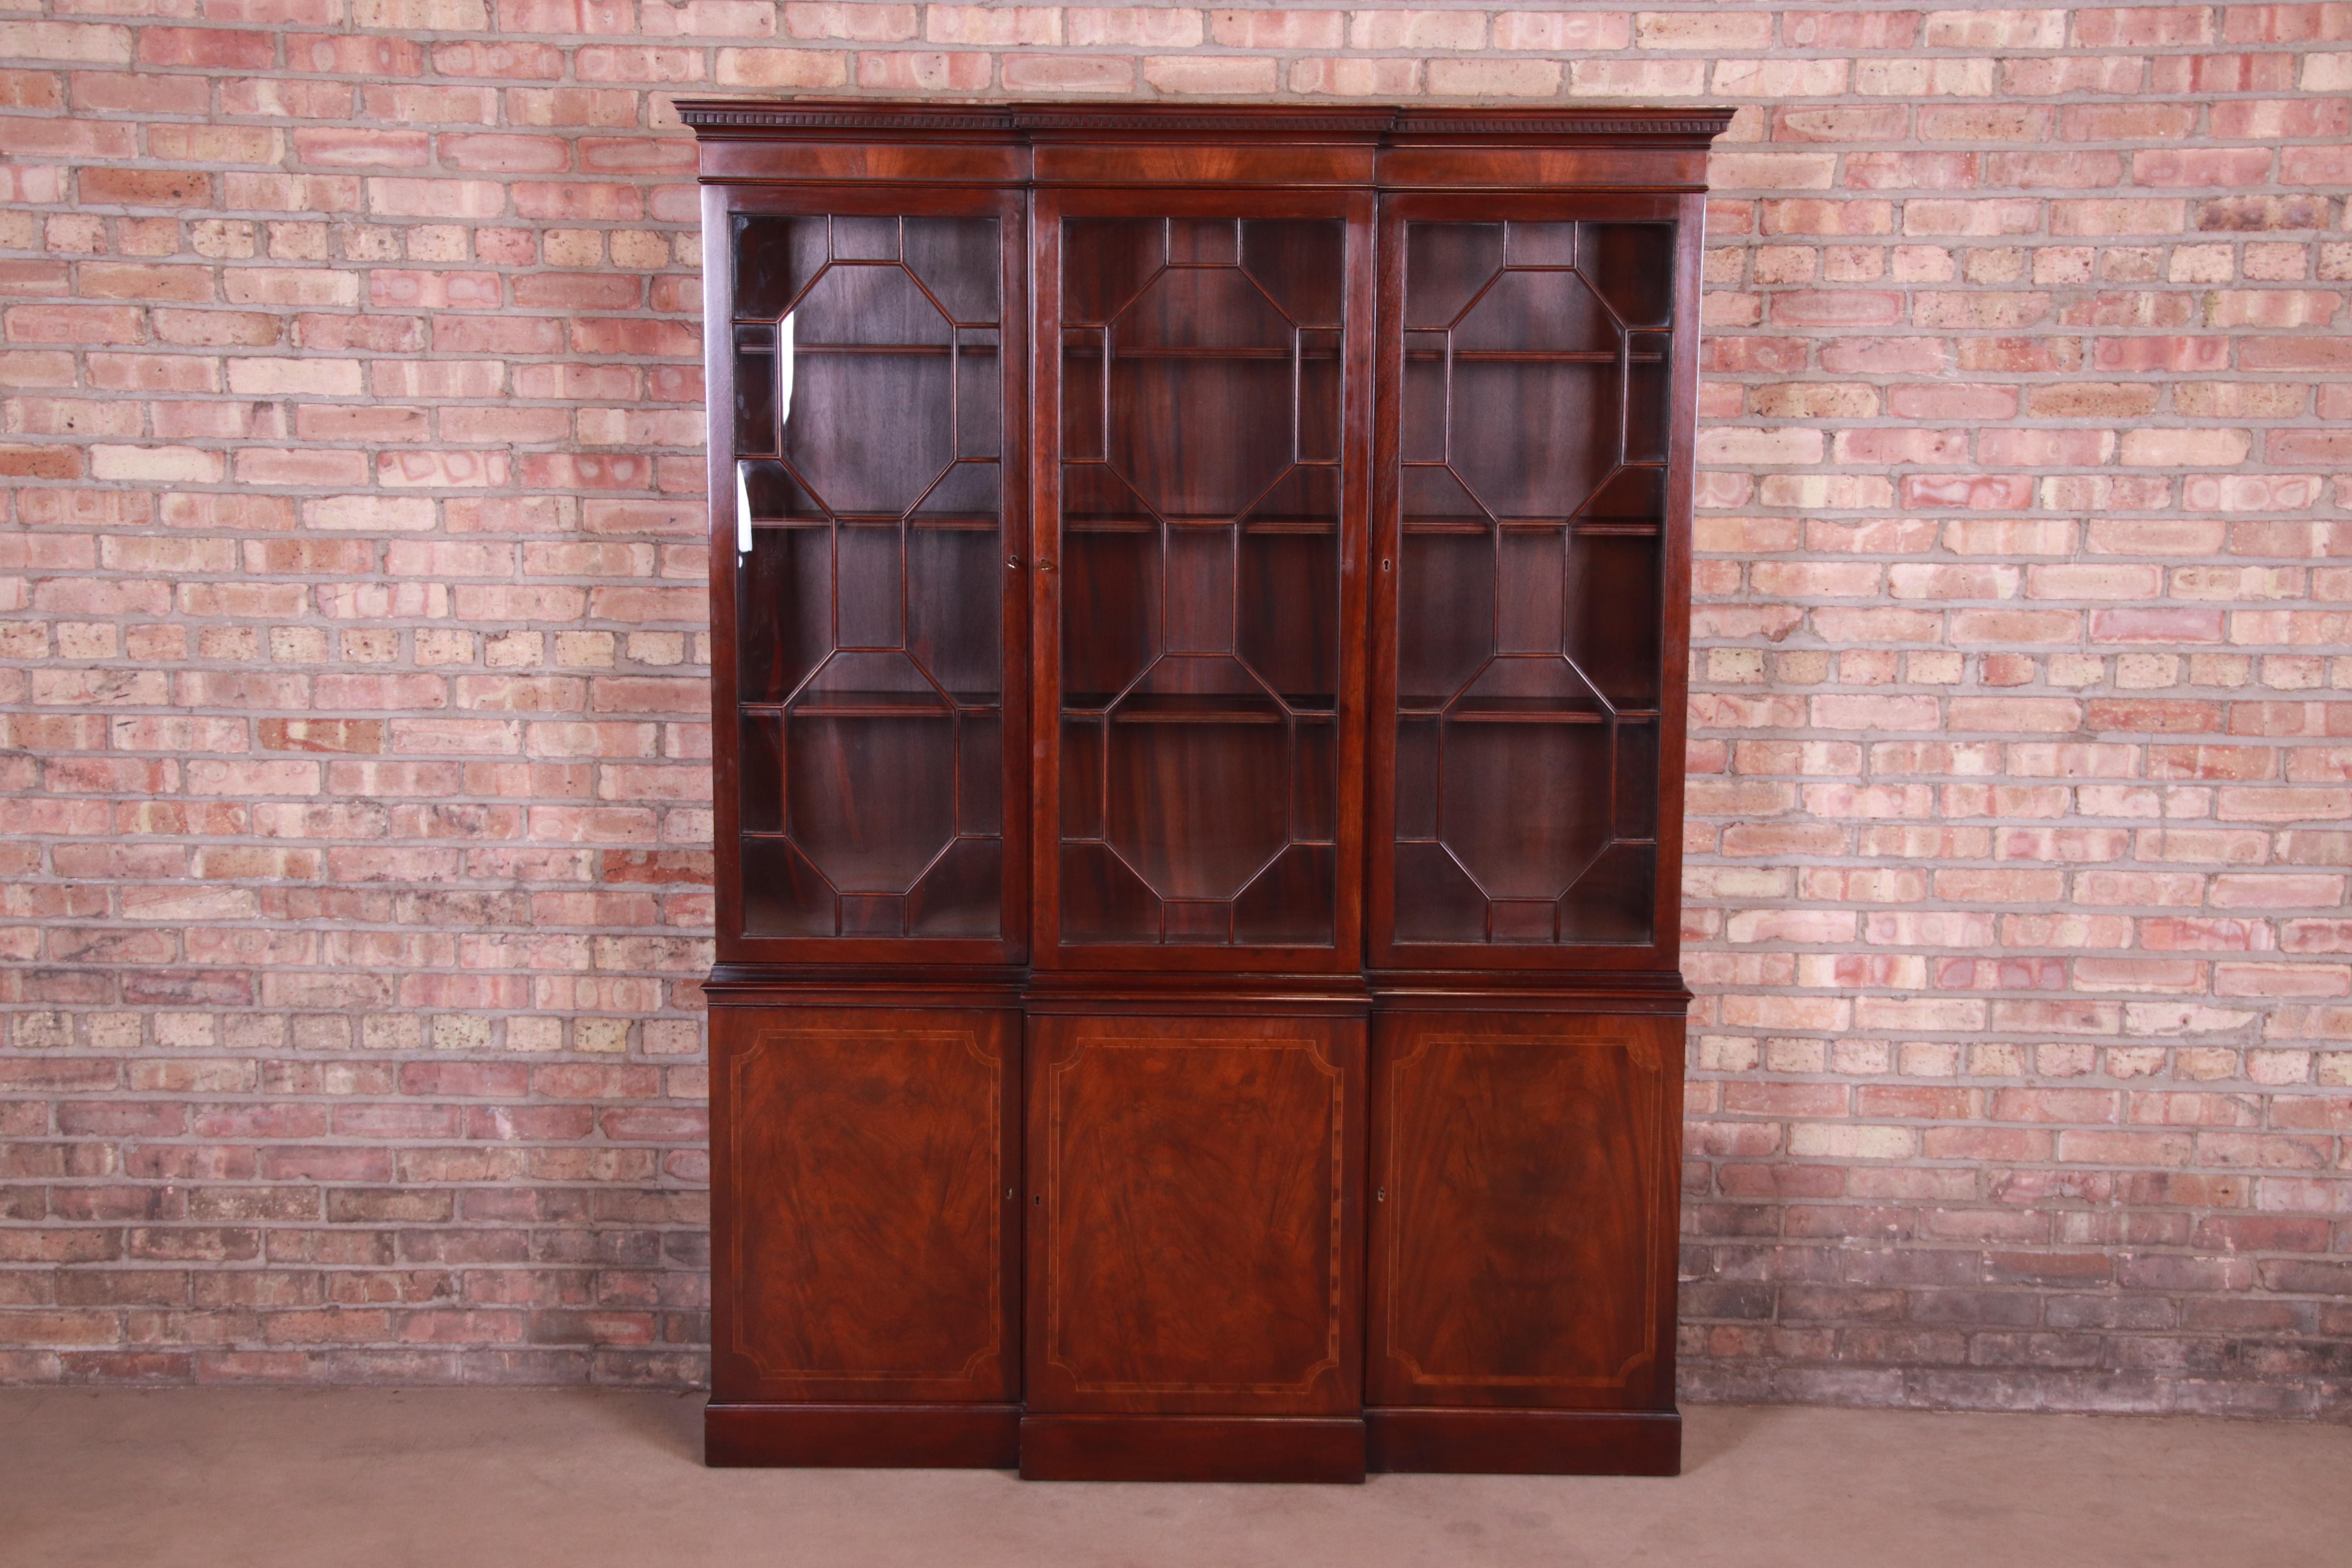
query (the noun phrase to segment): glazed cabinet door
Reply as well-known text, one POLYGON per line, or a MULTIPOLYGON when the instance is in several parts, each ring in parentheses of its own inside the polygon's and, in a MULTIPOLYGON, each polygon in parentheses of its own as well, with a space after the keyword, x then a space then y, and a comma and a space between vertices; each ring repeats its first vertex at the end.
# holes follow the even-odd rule
POLYGON ((1683 1021, 1679 1017, 1396 1011, 1375 1016, 1371 1141, 1370 1344, 1368 1403, 1377 1405, 1641 1409, 1671 1405, 1683 1021))
POLYGON ((1035 716, 1046 759, 1038 784, 1037 961, 1045 966, 1328 972, 1356 967, 1360 940, 1362 549, 1368 510, 1370 315, 1370 197, 1356 193, 1041 192, 1035 230, 1039 343, 1035 716))
POLYGON ((768 1006, 713 1008, 714 1397, 718 1402, 817 1401, 850 1403, 1002 1401, 1018 1399, 1017 1192, 1021 1018, 1015 1011, 768 1006))
POLYGON ((998 192, 765 190, 715 186, 706 190, 712 456, 719 936, 722 961, 1004 963, 1025 948, 1025 727, 1017 462, 1023 395, 1021 223, 1018 202, 998 192))
POLYGON ((1360 1405, 1361 1353, 1361 1162, 1365 1026, 1360 1020, 1239 1016, 1031 1017, 1028 1242, 1030 1292, 1027 1407, 1031 1412, 1254 1415, 1351 1414, 1360 1405))
POLYGON ((1370 959, 1375 969, 1674 968, 1688 604, 1689 437, 1696 378, 1698 197, 1402 195, 1382 202, 1382 323, 1371 754, 1370 959))

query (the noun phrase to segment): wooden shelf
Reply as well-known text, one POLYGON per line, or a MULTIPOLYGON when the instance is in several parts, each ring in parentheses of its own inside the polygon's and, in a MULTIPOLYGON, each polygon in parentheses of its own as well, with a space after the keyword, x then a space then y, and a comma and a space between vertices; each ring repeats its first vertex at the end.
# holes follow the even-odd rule
POLYGON ((1571 529, 1580 535, 1602 536, 1656 537, 1662 530, 1658 522, 1577 520, 1501 519, 1490 525, 1486 520, 1402 521, 1401 530, 1407 536, 1448 535, 1481 536, 1496 528, 1504 531, 1538 532, 1571 529))
MULTIPOLYGON (((758 829, 739 829, 737 836, 740 840, 783 842, 793 841, 794 837, 791 832, 783 830, 758 829)), ((978 833, 960 832, 955 836, 958 841, 973 840, 986 842, 1001 842, 1003 836, 1000 833, 978 833)), ((877 896, 887 897, 898 896, 885 894, 877 896)))
POLYGON ((1603 708, 1568 708, 1554 699, 1454 698, 1407 695, 1398 698, 1399 716, 1424 721, 1442 720, 1459 722, 1506 723, 1604 724, 1613 720, 1623 724, 1654 723, 1659 716, 1656 710, 1621 710, 1613 713, 1603 708))
POLYGON ((1140 725, 1279 725, 1286 721, 1287 715, 1279 705, 1269 701, 1260 705, 1241 698, 1222 697, 1127 699, 1110 716, 1115 723, 1140 725))
POLYGON ((806 692, 791 703, 737 703, 738 711, 746 716, 835 719, 840 718, 950 718, 961 712, 994 712, 1002 710, 1002 697, 994 693, 951 693, 952 705, 936 692, 892 692, 855 690, 806 692))
MULTIPOLYGON (((1393 840, 1395 844, 1441 847, 1444 845, 1443 839, 1434 837, 1405 835, 1399 835, 1393 840)), ((1655 847, 1659 841, 1654 837, 1612 837, 1608 842, 1612 846, 1655 847)))
MULTIPOLYGON (((1170 361, 1289 362, 1295 358, 1313 362, 1336 362, 1341 356, 1335 351, 1294 351, 1288 348, 1122 347, 1113 345, 1112 358, 1140 361, 1170 361)), ((1064 344, 1065 358, 1100 359, 1104 351, 1097 345, 1064 344)))
MULTIPOLYGON (((897 344, 828 344, 796 342, 792 349, 795 357, 810 355, 947 356, 953 353, 993 358, 999 352, 997 345, 897 344)), ((773 355, 777 351, 772 347, 738 348, 740 353, 773 355)))
POLYGON ((1575 725, 1601 725, 1610 718, 1603 710, 1563 707, 1552 699, 1530 700, 1497 699, 1465 699, 1444 711, 1443 717, 1454 722, 1486 723, 1540 723, 1575 725))
MULTIPOLYGON (((1328 519, 1253 517, 1240 520, 1228 517, 1171 516, 1163 521, 1171 529, 1207 531, 1239 525, 1250 534, 1328 535, 1337 532, 1337 523, 1328 519)), ((1156 532, 1163 520, 1143 517, 1087 517, 1076 519, 1066 518, 1062 526, 1066 534, 1140 534, 1156 532)))
POLYGON ((1125 724, 1280 724, 1295 720, 1312 723, 1335 721, 1334 708, 1300 706, 1269 698, 1233 694, 1132 694, 1115 699, 1104 694, 1097 703, 1083 700, 1097 694, 1084 694, 1078 702, 1065 702, 1062 718, 1084 720, 1102 718, 1109 707, 1111 721, 1125 724))
POLYGON ((845 528, 897 528, 903 522, 908 527, 920 531, 994 532, 1002 526, 995 517, 971 515, 919 515, 909 518, 866 516, 845 516, 836 520, 816 517, 754 518, 751 526, 756 531, 824 531, 835 525, 845 528))
MULTIPOLYGON (((1546 363, 1613 364, 1619 363, 1622 355, 1615 350, 1565 351, 1516 350, 1454 350, 1450 356, 1455 363, 1546 363)), ((1404 356, 1408 363, 1430 363, 1442 361, 1449 357, 1443 350, 1408 350, 1404 356)), ((1663 363, 1664 354, 1637 353, 1623 356, 1634 363, 1663 363)))

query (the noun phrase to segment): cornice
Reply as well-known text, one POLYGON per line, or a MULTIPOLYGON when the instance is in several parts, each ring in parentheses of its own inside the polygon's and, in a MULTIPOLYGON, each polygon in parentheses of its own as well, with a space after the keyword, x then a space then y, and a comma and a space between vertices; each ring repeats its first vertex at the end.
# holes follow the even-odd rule
POLYGON ((1377 110, 1301 109, 1291 105, 1231 106, 1199 109, 1147 103, 1131 107, 1013 105, 1013 124, 1023 130, 1108 132, 1146 131, 1173 132, 1284 131, 1375 134, 1389 131, 1394 122, 1395 111, 1385 108, 1377 110))
POLYGON ((1648 137, 1714 137, 1727 128, 1735 111, 1729 109, 1653 109, 1614 112, 1581 107, 1528 111, 1484 110, 1402 110, 1394 116, 1391 130, 1399 135, 1594 137, 1634 135, 1648 137))
POLYGON ((877 100, 873 104, 712 100, 681 100, 675 103, 683 122, 698 131, 755 129, 820 131, 1008 131, 1013 122, 1004 107, 981 105, 938 107, 877 100))
POLYGON ((1734 110, 1725 108, 1572 105, 1520 108, 1495 106, 1354 106, 1328 108, 1286 103, 1181 105, 1151 100, 1119 104, 1008 103, 940 104, 884 100, 689 100, 676 102, 682 121, 700 133, 727 135, 766 131, 806 133, 950 132, 1025 140, 1028 134, 1251 134, 1269 137, 1330 135, 1422 138, 1675 141, 1713 138, 1727 127, 1734 110))

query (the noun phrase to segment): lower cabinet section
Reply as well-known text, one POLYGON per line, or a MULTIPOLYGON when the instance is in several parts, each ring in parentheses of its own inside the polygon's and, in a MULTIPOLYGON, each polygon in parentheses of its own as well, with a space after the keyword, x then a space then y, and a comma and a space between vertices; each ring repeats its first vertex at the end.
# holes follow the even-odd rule
POLYGON ((1364 1026, 1359 1018, 1033 1017, 1030 1046, 1029 1366, 1026 1405, 1033 1412, 1240 1415, 1352 1414, 1360 1402, 1360 1241, 1364 1026))
POLYGON ((1390 1009, 1373 1015, 1139 1014, 734 1004, 713 1006, 714 1384, 706 1433, 712 1465, 1013 1468, 1034 1479, 1353 1480, 1370 1469, 1669 1475, 1679 1466, 1672 1364, 1682 1019, 1671 1016, 1390 1009))
POLYGON ((1683 1020, 1600 1015, 1394 1011, 1378 1016, 1374 1049, 1369 1401, 1375 1405, 1638 1409, 1671 1405, 1683 1020))
POLYGON ((829 1405, 1018 1401, 1018 1097, 1021 1022, 1018 1012, 722 1006, 713 1008, 714 1399, 722 1405, 803 1400, 829 1405))
POLYGON ((1360 1479, 1361 1233, 1365 1026, 1361 1018, 1049 1015, 1029 1020, 1028 1379, 1021 1470, 1037 1479, 1360 1479))

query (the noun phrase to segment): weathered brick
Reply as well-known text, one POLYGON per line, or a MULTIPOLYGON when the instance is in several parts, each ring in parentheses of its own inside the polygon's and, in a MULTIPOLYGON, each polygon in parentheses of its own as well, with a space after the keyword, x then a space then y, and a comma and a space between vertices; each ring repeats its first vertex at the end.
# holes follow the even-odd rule
MULTIPOLYGON (((1685 1291, 1695 1374, 1860 1356, 1946 1400, 2103 1398, 2094 1368, 2200 1368, 2229 1335, 2315 1333, 2352 1246, 2333 1186, 2352 1064, 2352 933, 2340 912, 2352 861, 2352 726, 2336 700, 2352 626, 2342 331, 2352 25, 2341 5, 1788 12, 1114 7, 485 0, 217 1, 192 16, 0 23, 6 150, 0 322, 16 534, 0 536, 0 861, 9 871, 0 1168, 68 1192, 0 1247, 0 1338, 163 1377, 263 1375, 286 1351, 134 1351, 122 1311, 147 1311, 142 1345, 242 1311, 263 1343, 373 1374, 510 1375, 517 1346, 682 1344, 647 1299, 697 1304, 703 1079, 692 985, 710 914, 693 150, 665 95, 696 84, 794 91, 1744 102, 1714 158, 1700 420, 1685 973, 1696 989, 1688 1213, 1710 1279, 1685 1291), (608 1223, 635 1300, 594 1300, 588 1270, 527 1266, 608 1223)), ((2189 1399, 2280 1398, 2310 1364, 2261 1350, 2189 1399)))

